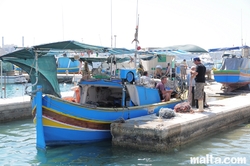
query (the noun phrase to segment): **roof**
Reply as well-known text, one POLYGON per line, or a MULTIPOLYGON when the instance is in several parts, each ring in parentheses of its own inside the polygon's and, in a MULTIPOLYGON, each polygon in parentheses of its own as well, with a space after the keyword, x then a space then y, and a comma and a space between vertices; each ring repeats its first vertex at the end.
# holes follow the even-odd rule
POLYGON ((235 50, 239 50, 243 48, 243 49, 248 48, 250 48, 250 47, 246 45, 244 46, 240 46, 230 47, 226 47, 218 48, 208 49, 209 52, 226 51, 235 50))
POLYGON ((169 51, 180 50, 193 53, 207 53, 208 51, 196 45, 188 44, 184 45, 173 45, 175 46, 162 47, 161 49, 167 50, 169 51))
POLYGON ((71 40, 67 41, 64 41, 51 43, 45 44, 44 44, 33 46, 34 49, 39 50, 47 49, 68 50, 66 49, 71 50, 89 50, 102 51, 106 49, 106 47, 92 45, 86 44, 71 40))

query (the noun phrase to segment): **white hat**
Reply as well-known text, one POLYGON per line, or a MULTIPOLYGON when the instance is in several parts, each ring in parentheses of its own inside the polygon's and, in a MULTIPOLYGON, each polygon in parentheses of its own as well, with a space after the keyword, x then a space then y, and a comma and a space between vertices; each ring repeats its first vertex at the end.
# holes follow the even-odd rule
POLYGON ((162 66, 161 65, 157 65, 156 68, 158 68, 162 69, 162 66))

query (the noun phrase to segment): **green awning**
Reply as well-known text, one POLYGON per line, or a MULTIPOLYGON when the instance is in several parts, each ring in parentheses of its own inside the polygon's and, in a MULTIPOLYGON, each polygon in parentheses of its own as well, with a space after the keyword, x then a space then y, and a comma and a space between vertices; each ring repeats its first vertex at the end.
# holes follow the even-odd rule
POLYGON ((53 43, 43 44, 35 46, 32 47, 37 50, 41 50, 45 49, 45 50, 49 49, 49 50, 53 49, 62 50, 88 50, 99 51, 103 52, 103 51, 108 48, 105 47, 92 45, 81 43, 76 41, 72 41, 73 40, 69 41, 55 42, 53 43))

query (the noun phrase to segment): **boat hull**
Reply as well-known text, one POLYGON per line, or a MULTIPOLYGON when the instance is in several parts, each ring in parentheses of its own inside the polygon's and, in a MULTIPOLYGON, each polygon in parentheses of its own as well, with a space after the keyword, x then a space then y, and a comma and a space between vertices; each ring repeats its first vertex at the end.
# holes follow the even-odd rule
POLYGON ((57 73, 62 74, 68 73, 69 74, 78 73, 79 71, 79 67, 72 67, 70 68, 57 68, 57 73))
MULTIPOLYGON (((163 102, 149 105, 142 106, 138 106, 123 108, 104 108, 92 107, 89 105, 83 106, 79 104, 72 102, 62 100, 62 99, 51 96, 43 96, 42 105, 42 117, 43 127, 45 142, 47 146, 63 144, 84 143, 94 142, 103 140, 107 139, 111 139, 110 126, 111 122, 118 121, 123 122, 125 120, 142 116, 156 113, 162 108, 173 108, 177 104, 181 102, 181 100, 175 100, 167 102, 163 102)), ((36 111, 35 106, 33 111, 34 119, 35 124, 36 122, 36 111)), ((35 104, 33 101, 33 106, 35 104)))
POLYGON ((221 83, 226 86, 231 90, 229 91, 234 90, 240 88, 249 84, 250 84, 250 74, 249 70, 248 72, 240 70, 216 70, 218 71, 214 71, 214 77, 215 81, 221 83))
POLYGON ((61 74, 68 73, 72 74, 74 73, 78 73, 79 71, 79 63, 80 65, 79 61, 70 61, 72 60, 68 57, 59 57, 57 61, 58 66, 57 69, 57 73, 61 74))

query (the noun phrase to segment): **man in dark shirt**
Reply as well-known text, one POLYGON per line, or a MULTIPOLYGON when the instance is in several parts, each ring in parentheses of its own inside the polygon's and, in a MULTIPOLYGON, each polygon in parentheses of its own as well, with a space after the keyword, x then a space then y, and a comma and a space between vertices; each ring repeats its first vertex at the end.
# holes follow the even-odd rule
POLYGON ((194 74, 196 76, 195 79, 196 83, 195 85, 195 89, 194 98, 198 100, 198 108, 199 106, 198 112, 202 112, 204 111, 204 107, 203 102, 204 94, 205 78, 206 68, 201 62, 200 58, 198 57, 197 57, 193 59, 194 64, 196 64, 196 71, 191 71, 191 74, 194 74))

